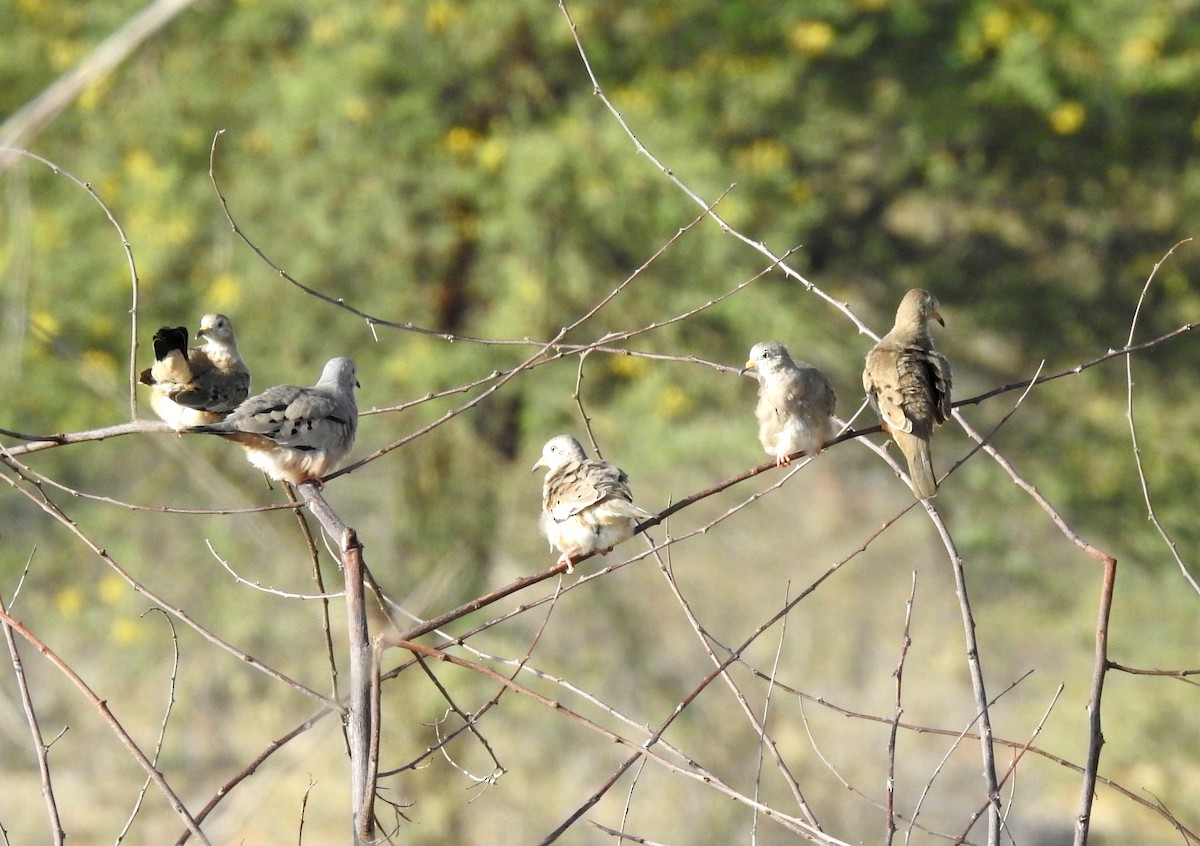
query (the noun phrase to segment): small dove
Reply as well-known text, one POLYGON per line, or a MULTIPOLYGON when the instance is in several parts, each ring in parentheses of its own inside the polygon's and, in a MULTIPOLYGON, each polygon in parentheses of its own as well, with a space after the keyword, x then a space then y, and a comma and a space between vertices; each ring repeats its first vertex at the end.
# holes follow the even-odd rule
POLYGON ((359 386, 354 362, 343 356, 327 362, 317 383, 313 387, 277 386, 246 400, 221 422, 192 426, 186 432, 216 434, 237 442, 246 450, 248 461, 273 479, 297 484, 311 480, 319 480, 334 470, 354 444, 358 419, 354 388, 359 386))
POLYGON ((561 553, 557 564, 566 566, 567 573, 573 572, 575 559, 597 552, 604 554, 631 536, 638 522, 656 516, 633 503, 627 475, 612 463, 598 459, 589 459, 580 443, 571 435, 559 435, 545 443, 541 456, 532 469, 546 468, 547 472, 543 486, 543 512, 540 519, 540 528, 552 547, 561 553))
POLYGON ((898 308, 893 328, 873 348, 866 357, 863 382, 867 395, 879 414, 883 430, 891 435, 906 458, 914 492, 922 499, 934 496, 938 489, 931 459, 931 439, 933 428, 945 422, 950 413, 952 378, 951 368, 946 358, 935 350, 928 326, 931 319, 944 326, 937 297, 922 289, 907 291, 898 308))
POLYGON ((795 362, 782 344, 771 341, 756 344, 752 348, 742 374, 752 376, 759 381, 759 395, 755 413, 759 424, 759 439, 766 453, 775 458, 777 467, 790 464, 792 454, 803 450, 812 455, 832 438, 834 429, 832 417, 836 408, 836 396, 828 379, 819 369, 805 362, 795 362))
POLYGON ((141 373, 138 381, 151 387, 150 404, 157 415, 177 431, 191 426, 220 421, 246 399, 249 393, 250 373, 238 350, 232 322, 223 314, 205 314, 195 337, 205 340, 204 346, 188 349, 188 333, 186 327, 161 327, 153 337, 155 364, 141 373))

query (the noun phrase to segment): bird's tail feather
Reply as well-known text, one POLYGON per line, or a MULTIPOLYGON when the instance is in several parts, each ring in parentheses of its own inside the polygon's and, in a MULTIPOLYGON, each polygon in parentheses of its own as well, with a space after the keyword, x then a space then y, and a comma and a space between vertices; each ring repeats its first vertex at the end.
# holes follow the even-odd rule
POLYGON ((629 501, 616 497, 614 497, 606 503, 611 510, 624 516, 643 521, 658 516, 653 513, 629 501))
POLYGON ((918 498, 923 499, 935 496, 937 492, 937 483, 932 461, 930 444, 928 440, 907 433, 893 432, 893 436, 906 458, 913 489, 918 498))
POLYGON ((190 426, 184 430, 187 433, 215 434, 220 435, 230 433, 230 429, 224 426, 220 423, 212 423, 210 424, 199 424, 190 426))

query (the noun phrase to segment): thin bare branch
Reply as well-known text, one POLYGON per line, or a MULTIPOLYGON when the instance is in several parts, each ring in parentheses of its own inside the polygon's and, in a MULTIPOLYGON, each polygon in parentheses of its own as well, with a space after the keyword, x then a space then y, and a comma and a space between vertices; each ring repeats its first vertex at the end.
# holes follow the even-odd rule
MULTIPOLYGON (((167 602, 135 578, 126 570, 103 548, 79 528, 78 524, 43 492, 38 496, 6 474, 0 474, 0 479, 26 498, 47 514, 83 543, 129 586, 185 623, 209 642, 248 665, 287 685, 301 694, 308 696, 326 707, 339 712, 343 710, 338 703, 325 697, 223 640, 191 617, 183 608, 167 602)), ((15 470, 19 477, 28 480, 25 467, 7 455, 0 454, 0 462, 15 470)))
POLYGON ((109 708, 107 702, 99 697, 76 672, 43 642, 19 621, 11 617, 6 611, 0 610, 0 623, 20 635, 59 670, 85 697, 158 788, 175 812, 201 843, 209 843, 197 822, 163 776, 124 728, 109 708))
MULTIPOLYGON (((10 117, 0 128, 0 172, 6 169, 18 155, 27 157, 44 165, 56 174, 63 176, 82 189, 98 204, 119 236, 129 269, 131 284, 129 378, 128 387, 131 419, 136 421, 138 417, 136 398, 138 335, 138 305, 140 285, 136 264, 130 243, 116 216, 91 185, 47 159, 23 149, 12 149, 21 140, 12 136, 25 134, 34 117, 25 110, 37 112, 44 97, 54 99, 57 85, 67 83, 56 93, 68 95, 72 99, 78 92, 75 86, 82 80, 86 82, 92 73, 104 67, 107 61, 127 46, 131 49, 166 20, 156 22, 156 15, 151 11, 156 7, 186 6, 194 0, 157 0, 150 7, 78 65, 72 74, 79 73, 78 77, 70 75, 46 91, 35 101, 10 117)), ((125 54, 121 52, 116 61, 123 59, 125 54)), ((169 11, 167 20, 174 16, 169 11)))
MULTIPOLYGON (((160 608, 150 608, 143 616, 156 611, 161 614, 170 631, 172 643, 172 664, 168 682, 168 695, 151 762, 157 767, 165 738, 168 724, 174 708, 180 657, 177 632, 169 616, 160 608)), ((148 777, 139 790, 134 806, 115 842, 119 844, 128 834, 144 800, 145 794, 152 780, 148 777)))
MULTIPOLYGON (((1126 412, 1129 427, 1132 450, 1141 490, 1148 514, 1148 518, 1167 547, 1185 579, 1195 592, 1200 593, 1200 584, 1181 557, 1177 545, 1159 521, 1150 496, 1149 485, 1142 460, 1134 414, 1132 356, 1126 356, 1125 360, 1127 393, 1126 412)), ((1144 285, 1138 299, 1131 322, 1129 335, 1126 346, 1132 346, 1140 313, 1150 287, 1160 267, 1180 246, 1191 241, 1189 237, 1176 244, 1155 264, 1144 285)))
POLYGON ((298 492, 328 534, 338 538, 344 579, 349 651, 348 670, 350 691, 345 723, 351 770, 351 810, 353 835, 356 846, 371 843, 375 836, 374 800, 378 775, 372 750, 378 748, 379 706, 376 700, 378 685, 373 682, 377 665, 373 658, 372 642, 366 617, 362 549, 354 529, 346 525, 326 501, 315 483, 307 482, 299 486, 298 492))
POLYGON ((905 616, 899 656, 896 669, 893 674, 895 681, 895 704, 887 744, 887 772, 885 788, 885 812, 886 816, 884 846, 891 846, 896 831, 895 818, 895 771, 897 736, 903 709, 902 685, 904 667, 911 641, 911 620, 916 590, 917 574, 914 570, 912 574, 912 585, 905 606, 905 616))
POLYGON ((616 830, 603 825, 594 821, 589 821, 590 825, 603 832, 612 835, 620 841, 627 841, 631 843, 640 844, 644 846, 668 846, 664 844, 643 837, 629 834, 623 831, 616 830))
POLYGON ((1108 666, 1107 649, 1108 623, 1115 584, 1117 559, 1083 540, 1071 527, 1065 519, 1034 486, 1021 477, 1007 460, 989 444, 968 424, 959 411, 955 410, 952 414, 970 437, 977 442, 1042 509, 1064 536, 1085 553, 1103 566, 1095 643, 1095 654, 1090 698, 1088 703, 1089 725, 1089 748, 1081 792, 1079 813, 1076 819, 1075 846, 1085 846, 1089 832, 1091 811, 1103 739, 1101 724, 1101 700, 1105 675, 1108 666))
MULTIPOLYGON (((307 732, 323 719, 337 712, 326 709, 322 709, 267 745, 253 760, 221 785, 201 810, 195 814, 196 823, 202 823, 207 816, 245 780, 256 773, 261 766, 291 741, 307 732)), ((176 841, 175 846, 182 846, 190 839, 191 831, 184 831, 176 841)))
POLYGON ((778 265, 785 274, 841 312, 854 323, 859 332, 877 340, 877 336, 852 312, 848 304, 837 300, 820 289, 787 264, 783 256, 775 254, 763 242, 753 240, 731 226, 717 214, 712 204, 706 201, 679 179, 672 169, 662 163, 639 139, 607 96, 592 68, 578 33, 578 29, 563 0, 559 0, 558 5, 568 24, 578 53, 593 87, 593 93, 598 97, 640 154, 646 156, 649 161, 691 200, 705 210, 705 215, 714 221, 720 229, 770 259, 773 265, 778 265))
MULTIPOLYGON (((717 656, 691 606, 680 590, 670 567, 657 550, 654 550, 655 558, 672 594, 683 611, 691 629, 695 634, 709 660, 720 670, 720 676, 732 693, 760 741, 760 746, 766 747, 789 788, 804 818, 816 830, 821 830, 820 824, 804 796, 797 780, 788 767, 775 742, 766 731, 765 719, 758 720, 745 695, 728 673, 727 665, 717 656)), ((783 640, 787 617, 781 620, 781 645, 783 640)), ((757 801, 760 784, 756 777, 755 786, 755 797, 757 801)))
MULTIPOLYGON (((972 734, 970 730, 976 723, 980 723, 992 705, 1021 683, 1033 673, 1031 669, 1009 685, 992 700, 984 702, 982 707, 962 730, 955 732, 943 732, 953 737, 953 741, 932 772, 915 805, 905 837, 906 844, 908 843, 922 807, 942 769, 964 739, 976 739, 983 742, 985 737, 990 748, 996 743, 989 729, 986 733, 982 730, 977 734, 972 734)), ((997 780, 994 790, 989 784, 989 793, 984 805, 990 815, 997 809, 999 788, 997 780)), ((989 823, 989 839, 992 835, 993 826, 989 823)), ((995 826, 999 831, 999 820, 995 826)))
MULTIPOLYGON (((835 703, 827 697, 813 695, 797 689, 778 680, 777 687, 800 702, 815 704, 848 718, 890 726, 894 718, 890 716, 877 715, 855 710, 835 703)), ((1173 826, 1192 842, 1200 843, 1200 835, 1184 827, 1154 804, 1118 782, 1099 775, 1096 781, 1125 798, 1169 820, 1173 826)), ((1035 746, 997 736, 992 739, 996 745, 1016 750, 1024 748, 1029 752, 1075 773, 1084 774, 1085 767, 1035 746)), ((900 722, 900 728, 913 733, 978 740, 979 734, 968 731, 964 734, 959 730, 911 723, 900 722)), ((754 675, 764 681, 769 681, 770 675, 744 662, 740 662, 754 675)), ((843 784, 852 789, 851 785, 842 780, 843 784)))
MULTIPOLYGON (((337 657, 334 646, 330 616, 330 599, 345 594, 344 590, 336 594, 329 594, 325 589, 319 550, 310 527, 301 510, 297 509, 294 513, 297 527, 303 538, 312 568, 312 578, 317 587, 317 595, 322 597, 320 606, 322 631, 330 675, 330 693, 333 698, 339 698, 337 657)), ((304 505, 304 501, 298 496, 294 486, 284 481, 283 487, 289 503, 304 505)), ((347 745, 347 755, 351 751, 347 745)), ((364 574, 369 575, 365 569, 364 574)))
POLYGON ((1109 668, 1130 674, 1137 675, 1152 675, 1172 677, 1182 679, 1194 675, 1200 675, 1200 669, 1187 669, 1181 670, 1169 669, 1165 670, 1153 669, 1142 669, 1126 666, 1109 660, 1108 664, 1109 668))
MULTIPOLYGON (((45 743, 23 665, 12 628, 4 624, 4 634, 20 695, 23 709, 33 742, 34 755, 37 762, 43 798, 46 804, 51 840, 57 846, 62 846, 67 835, 62 826, 53 787, 48 756, 48 745, 45 743)), ((8 609, 0 593, 0 614, 7 615, 8 609)))
POLYGON ((709 786, 737 801, 760 810, 779 825, 797 834, 829 846, 845 846, 843 842, 814 829, 804 820, 788 816, 757 802, 734 789, 693 761, 688 765, 679 765, 663 757, 651 748, 654 738, 639 743, 612 732, 584 716, 519 684, 489 668, 419 643, 407 642, 388 633, 380 636, 388 644, 472 670, 504 685, 524 696, 613 742, 634 750, 634 758, 644 757, 672 772, 709 786))
MULTIPOLYGON (((1017 767, 1024 756, 1032 747, 1032 743, 1040 734, 1053 709, 1064 689, 1064 685, 1060 684, 1056 690, 1041 718, 1025 742, 1023 746, 1015 749, 1014 754, 1005 773, 999 781, 1002 786, 1012 777, 1014 785, 1013 789, 1015 794, 1015 776, 1017 767)), ((986 812, 991 803, 986 801, 976 811, 968 821, 960 835, 955 840, 955 844, 964 843, 969 833, 979 818, 986 812)), ((1012 807, 1012 800, 1011 796, 1006 814, 1012 807)))
POLYGON ((935 527, 946 551, 952 570, 962 618, 968 665, 980 728, 979 736, 986 793, 990 806, 988 814, 988 846, 1000 846, 1000 825, 1001 809, 988 700, 973 612, 969 599, 963 561, 947 525, 931 499, 924 499, 922 504, 935 527))
POLYGON ((259 582, 246 579, 233 570, 226 560, 215 551, 209 538, 204 540, 205 544, 211 554, 234 579, 238 583, 258 591, 283 598, 303 600, 326 600, 343 596, 345 591, 332 593, 302 594, 288 592, 265 586, 259 582))

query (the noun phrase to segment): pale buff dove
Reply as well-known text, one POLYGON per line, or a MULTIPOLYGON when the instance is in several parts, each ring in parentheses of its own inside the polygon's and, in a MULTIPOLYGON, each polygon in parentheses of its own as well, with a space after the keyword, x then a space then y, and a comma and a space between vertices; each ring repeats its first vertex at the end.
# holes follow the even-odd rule
POLYGON ((928 290, 912 289, 904 296, 897 310, 894 327, 867 354, 863 376, 864 389, 881 418, 882 428, 891 435, 906 458, 914 491, 920 499, 935 496, 937 484, 932 464, 930 442, 933 428, 945 422, 950 413, 952 379, 951 368, 946 358, 936 351, 927 325, 931 319, 944 325, 938 301, 928 290))
POLYGON ((766 453, 775 458, 777 466, 789 464, 793 454, 802 451, 813 454, 832 438, 834 430, 832 417, 836 408, 836 396, 828 379, 819 369, 805 362, 795 362, 782 344, 772 341, 755 344, 750 351, 749 358, 741 372, 759 380, 759 391, 756 415, 759 425, 759 439, 766 453))
POLYGON ((638 522, 655 516, 633 503, 627 475, 612 463, 598 459, 589 459, 580 443, 569 434, 553 437, 544 445, 540 459, 533 465, 533 471, 544 467, 547 471, 543 486, 543 509, 539 526, 553 547, 561 552, 558 565, 565 565, 568 573, 573 572, 574 560, 596 552, 604 554, 631 536, 638 522))
POLYGON ((187 432, 216 434, 237 442, 246 450, 248 460, 272 478, 297 484, 311 480, 319 480, 334 470, 354 444, 358 419, 354 388, 359 386, 354 361, 339 356, 327 362, 318 382, 313 387, 277 386, 246 400, 223 421, 190 427, 187 432))
POLYGON ((178 431, 190 426, 220 421, 246 399, 249 393, 250 373, 238 350, 232 322, 223 314, 207 314, 202 319, 196 337, 205 341, 203 346, 188 349, 188 333, 185 327, 161 327, 153 337, 155 364, 141 373, 139 381, 151 387, 150 404, 157 415, 178 431))

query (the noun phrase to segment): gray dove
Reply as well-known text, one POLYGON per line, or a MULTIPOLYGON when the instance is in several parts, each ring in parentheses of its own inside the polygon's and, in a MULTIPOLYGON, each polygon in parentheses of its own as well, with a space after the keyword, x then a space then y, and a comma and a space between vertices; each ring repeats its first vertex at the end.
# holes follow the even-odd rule
POLYGON ((151 387, 150 404, 157 415, 178 431, 191 426, 220 421, 246 399, 249 393, 250 373, 238 350, 232 322, 223 314, 205 314, 195 337, 205 340, 204 346, 188 349, 188 330, 184 327, 161 327, 153 337, 155 363, 140 374, 140 382, 151 387))
POLYGON ((805 362, 795 362, 781 343, 769 341, 755 344, 741 373, 755 377, 759 383, 759 394, 755 413, 759 424, 759 439, 766 453, 775 458, 777 467, 789 464, 793 454, 802 451, 813 454, 832 438, 834 430, 832 417, 836 408, 836 396, 828 379, 819 369, 805 362))
POLYGON ((354 362, 343 356, 327 362, 317 383, 313 387, 277 386, 246 400, 221 422, 192 426, 185 431, 220 435, 238 443, 246 450, 248 460, 272 478, 296 484, 311 480, 319 480, 334 470, 353 446, 358 419, 354 388, 359 386, 354 362))
POLYGON ((938 490, 932 463, 930 442, 933 428, 945 422, 951 411, 952 372, 948 360, 935 350, 928 326, 930 319, 944 325, 936 297, 922 288, 907 291, 898 308, 893 328, 873 348, 866 357, 863 382, 867 395, 879 414, 883 430, 891 435, 906 458, 914 492, 922 499, 934 496, 938 490))
POLYGON ((612 463, 598 459, 589 459, 580 443, 571 435, 558 435, 544 445, 541 456, 532 469, 546 468, 547 472, 543 486, 543 510, 539 525, 552 547, 561 552, 557 565, 565 565, 568 573, 574 572, 574 560, 598 552, 605 554, 618 544, 631 536, 638 522, 656 516, 633 503, 627 475, 612 463))

